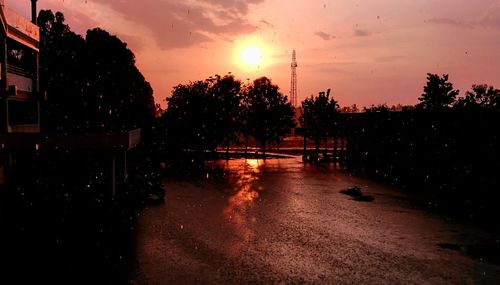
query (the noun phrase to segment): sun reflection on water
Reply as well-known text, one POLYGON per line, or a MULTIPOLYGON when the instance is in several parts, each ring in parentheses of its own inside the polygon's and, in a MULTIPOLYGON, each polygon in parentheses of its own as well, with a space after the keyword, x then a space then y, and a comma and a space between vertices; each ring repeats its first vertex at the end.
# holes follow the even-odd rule
POLYGON ((256 218, 249 216, 248 211, 254 204, 263 188, 258 185, 259 175, 262 171, 264 163, 262 160, 254 159, 247 159, 242 164, 237 166, 234 175, 235 179, 234 184, 235 194, 228 198, 228 205, 224 208, 223 213, 224 217, 232 224, 234 225, 237 233, 241 236, 244 241, 248 241, 253 237, 253 233, 249 226, 251 222, 256 222, 256 218))

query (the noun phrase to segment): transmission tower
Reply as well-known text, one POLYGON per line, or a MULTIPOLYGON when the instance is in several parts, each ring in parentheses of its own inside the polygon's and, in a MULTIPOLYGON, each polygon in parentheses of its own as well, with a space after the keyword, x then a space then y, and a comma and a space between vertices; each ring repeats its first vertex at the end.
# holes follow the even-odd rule
POLYGON ((291 103, 293 107, 297 107, 297 75, 296 70, 298 65, 296 59, 296 54, 295 50, 293 50, 291 66, 291 84, 290 97, 291 103))

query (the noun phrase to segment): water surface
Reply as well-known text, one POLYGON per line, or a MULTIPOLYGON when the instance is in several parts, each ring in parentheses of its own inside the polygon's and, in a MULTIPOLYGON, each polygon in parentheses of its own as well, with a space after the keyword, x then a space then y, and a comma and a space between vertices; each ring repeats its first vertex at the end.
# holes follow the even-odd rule
POLYGON ((352 176, 331 166, 319 166, 304 164, 297 158, 292 159, 248 160, 241 159, 213 163, 225 171, 208 172, 203 178, 165 178, 166 203, 146 209, 138 219, 137 240, 138 269, 135 280, 136 284, 237 283, 328 283, 447 284, 495 284, 500 282, 500 267, 481 258, 468 256, 463 249, 467 246, 485 241, 498 241, 498 237, 474 227, 455 224, 412 207, 411 198, 391 188, 352 176), (374 203, 357 202, 338 191, 356 185, 361 186, 364 193, 375 197, 374 203))

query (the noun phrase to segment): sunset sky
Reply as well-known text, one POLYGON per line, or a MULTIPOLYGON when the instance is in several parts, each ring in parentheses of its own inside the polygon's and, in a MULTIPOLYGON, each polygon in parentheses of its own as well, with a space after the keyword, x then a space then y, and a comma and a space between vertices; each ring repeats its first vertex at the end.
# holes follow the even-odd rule
MULTIPOLYGON (((330 88, 342 106, 356 103, 361 106, 381 103, 394 104, 415 104, 422 91, 427 72, 443 74, 450 73, 450 81, 463 93, 476 83, 487 83, 500 89, 500 0, 332 0, 314 1, 256 0, 183 0, 38 0, 38 8, 63 12, 70 27, 82 35, 88 28, 101 27, 128 43, 135 54, 139 68, 153 87, 156 101, 163 104, 174 85, 230 72, 244 81, 264 75, 270 77, 287 95, 290 88, 290 65, 292 50, 297 51, 299 101, 312 94, 330 88), (262 59, 259 64, 245 64, 240 54, 248 47, 260 50, 262 59)), ((30 0, 7 0, 8 6, 29 18, 30 0)))

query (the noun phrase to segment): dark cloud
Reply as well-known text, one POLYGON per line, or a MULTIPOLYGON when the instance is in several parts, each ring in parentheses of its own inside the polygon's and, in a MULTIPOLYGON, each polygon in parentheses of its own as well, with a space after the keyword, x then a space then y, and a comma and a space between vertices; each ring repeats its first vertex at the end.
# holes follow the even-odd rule
POLYGON ((371 35, 372 34, 368 31, 360 29, 356 29, 354 32, 354 36, 359 37, 366 37, 371 35))
POLYGON ((260 23, 261 25, 266 27, 267 28, 272 28, 275 26, 269 22, 265 20, 261 20, 260 23))
POLYGON ((335 37, 325 32, 321 31, 317 31, 313 34, 327 41, 332 39, 335 38, 335 37))
POLYGON ((240 1, 226 1, 203 0, 189 4, 181 1, 169 0, 159 1, 155 0, 125 1, 92 0, 106 5, 121 14, 129 21, 143 25, 150 29, 154 38, 160 47, 164 49, 181 48, 212 41, 217 36, 226 39, 242 34, 247 34, 256 31, 257 27, 249 22, 245 17, 250 4, 256 4, 264 1, 262 0, 240 1))

